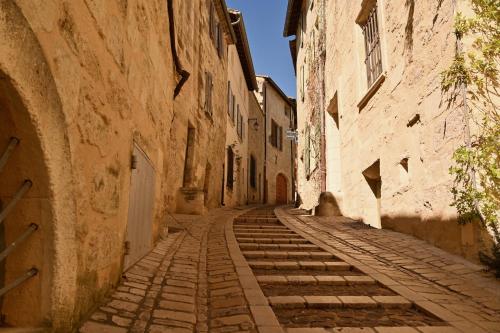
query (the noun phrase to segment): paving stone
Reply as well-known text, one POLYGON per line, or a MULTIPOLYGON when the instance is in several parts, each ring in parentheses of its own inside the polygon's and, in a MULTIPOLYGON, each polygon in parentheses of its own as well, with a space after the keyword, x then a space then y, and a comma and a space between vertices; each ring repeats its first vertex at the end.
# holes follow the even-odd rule
POLYGON ((303 297, 299 296, 271 296, 273 297, 268 297, 268 298, 270 305, 276 308, 304 308, 305 306, 305 301, 303 297))
POLYGON ((305 261, 300 261, 299 264, 301 269, 316 270, 325 270, 326 268, 325 263, 321 262, 317 262, 309 261, 311 262, 305 261))
POLYGON ((133 312, 137 310, 138 308, 138 304, 133 303, 125 301, 117 300, 113 300, 107 304, 110 307, 120 310, 130 311, 133 312))
POLYGON ((274 268, 274 264, 273 262, 257 261, 248 261, 249 266, 254 269, 272 269, 274 268))
POLYGON ((293 276, 289 275, 291 276, 286 276, 287 281, 292 284, 307 285, 313 285, 318 283, 316 282, 318 282, 314 276, 304 275, 297 275, 293 276))
POLYGON ((196 292, 194 289, 190 288, 185 288, 170 286, 166 286, 168 287, 163 288, 163 291, 168 294, 174 294, 190 296, 194 296, 196 292))
POLYGON ((299 269, 300 267, 298 262, 290 261, 285 261, 281 262, 279 261, 275 261, 274 263, 274 267, 278 270, 290 270, 299 269))
POLYGON ((335 327, 337 328, 333 328, 331 332, 336 333, 371 333, 375 332, 374 329, 367 327, 335 327))
POLYGON ((132 294, 123 292, 115 292, 112 296, 112 298, 133 302, 135 303, 139 303, 142 299, 142 297, 137 295, 132 294))
POLYGON ((406 299, 400 296, 372 296, 373 299, 383 307, 387 308, 396 307, 400 308, 403 307, 410 308, 412 305, 412 303, 406 299))
POLYGON ((307 306, 311 308, 335 308, 342 307, 343 305, 341 301, 338 297, 334 296, 303 296, 306 301, 307 306))
POLYGON ((286 277, 284 276, 266 275, 262 275, 264 276, 257 276, 256 278, 259 283, 268 284, 287 284, 288 282, 286 277))
POLYGON ((286 331, 286 333, 329 333, 330 331, 326 329, 322 328, 311 328, 307 327, 305 328, 288 328, 286 331))
POLYGON ((120 327, 88 321, 80 328, 79 332, 82 333, 98 333, 96 332, 103 333, 127 333, 127 329, 120 327))
POLYGON ((211 322, 211 327, 232 326, 230 325, 238 326, 242 324, 248 323, 252 323, 252 328, 253 326, 253 322, 249 315, 236 315, 234 316, 230 316, 213 319, 211 322))
POLYGON ((132 322, 132 320, 128 318, 124 318, 116 315, 113 315, 111 321, 112 319, 112 322, 119 326, 128 327, 132 322))
POLYGON ((148 332, 149 333, 193 333, 192 329, 173 327, 166 326, 154 324, 149 327, 148 332))
POLYGON ((416 333, 419 331, 412 327, 405 327, 401 326, 399 327, 375 327, 375 331, 378 333, 416 333))
POLYGON ((325 262, 326 268, 329 271, 341 271, 350 270, 351 266, 351 265, 348 264, 343 262, 325 262))
POLYGON ((181 311, 190 313, 194 312, 195 308, 194 304, 184 303, 185 302, 165 301, 160 301, 159 304, 158 304, 160 308, 177 311, 181 311))
POLYGON ((350 286, 351 285, 361 285, 376 284, 376 281, 372 278, 369 276, 364 276, 360 275, 362 276, 344 276, 344 278, 350 286))
POLYGON ((335 257, 331 254, 327 252, 309 252, 309 256, 313 259, 331 259, 335 257))
POLYGON ((342 302, 344 307, 355 308, 366 308, 377 307, 377 303, 371 298, 367 296, 338 296, 338 297, 342 302))
POLYGON ((416 328, 419 332, 426 333, 458 333, 463 332, 453 327, 447 326, 425 326, 421 327, 416 327, 416 328))
POLYGON ((272 259, 276 259, 280 258, 285 259, 289 257, 289 252, 283 251, 266 251, 265 254, 266 257, 272 259))
POLYGON ((169 319, 176 320, 193 324, 197 323, 196 322, 196 316, 193 314, 178 311, 162 310, 157 309, 153 311, 153 317, 163 319, 169 319))
POLYGON ((346 276, 342 277, 343 276, 326 276, 319 275, 315 276, 315 278, 318 282, 318 284, 323 285, 346 285, 347 283, 347 281, 345 279, 346 276))

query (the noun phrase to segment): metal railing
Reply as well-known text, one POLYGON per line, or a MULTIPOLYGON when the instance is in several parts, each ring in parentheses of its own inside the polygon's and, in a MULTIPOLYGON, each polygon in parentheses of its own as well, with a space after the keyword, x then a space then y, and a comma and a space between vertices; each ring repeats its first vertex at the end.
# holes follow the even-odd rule
MULTIPOLYGON (((0 224, 4 221, 9 214, 29 190, 33 184, 32 180, 26 179, 8 203, 0 212, 0 224)), ((37 224, 31 223, 25 232, 24 232, 13 242, 0 253, 0 262, 3 262, 7 257, 10 254, 33 233, 40 227, 37 224)), ((8 284, 3 286, 0 290, 0 297, 21 284, 32 277, 38 274, 38 268, 33 267, 17 278, 8 284)), ((19 145, 20 141, 17 137, 11 137, 6 149, 0 158, 0 173, 3 169, 15 148, 19 145)))

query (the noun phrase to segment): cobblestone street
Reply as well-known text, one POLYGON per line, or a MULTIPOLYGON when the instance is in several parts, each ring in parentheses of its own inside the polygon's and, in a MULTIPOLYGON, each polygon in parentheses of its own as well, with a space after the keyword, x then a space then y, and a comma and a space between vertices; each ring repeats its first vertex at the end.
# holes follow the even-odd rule
POLYGON ((440 250, 412 237, 394 232, 363 227, 360 223, 344 218, 321 218, 304 215, 303 211, 287 208, 216 209, 204 217, 175 215, 176 228, 149 253, 124 274, 122 282, 80 328, 80 333, 171 332, 294 332, 500 332, 500 282, 474 264, 440 250))

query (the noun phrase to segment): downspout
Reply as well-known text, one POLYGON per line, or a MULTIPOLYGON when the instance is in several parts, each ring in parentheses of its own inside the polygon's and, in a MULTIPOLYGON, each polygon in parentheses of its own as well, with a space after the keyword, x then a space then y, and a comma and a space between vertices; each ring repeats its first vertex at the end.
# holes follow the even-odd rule
POLYGON ((324 0, 321 3, 321 7, 320 11, 321 15, 321 30, 320 39, 322 50, 321 49, 320 60, 319 73, 321 85, 320 94, 320 107, 321 129, 321 154, 320 166, 321 178, 321 192, 326 192, 326 178, 327 174, 326 157, 326 131, 325 127, 326 122, 325 117, 325 88, 324 75, 326 56, 326 48, 324 44, 322 44, 326 42, 325 37, 326 31, 325 8, 325 4, 324 0))
POLYGON ((180 80, 177 84, 174 90, 174 100, 180 92, 183 86, 190 76, 190 73, 183 68, 178 55, 176 45, 175 27, 173 5, 173 0, 168 0, 167 3, 169 20, 169 24, 170 40, 172 56, 174 61, 175 67, 177 74, 181 76, 180 80))
POLYGON ((265 79, 263 83, 264 101, 264 154, 264 200, 263 204, 267 204, 268 198, 267 174, 267 87, 265 79))

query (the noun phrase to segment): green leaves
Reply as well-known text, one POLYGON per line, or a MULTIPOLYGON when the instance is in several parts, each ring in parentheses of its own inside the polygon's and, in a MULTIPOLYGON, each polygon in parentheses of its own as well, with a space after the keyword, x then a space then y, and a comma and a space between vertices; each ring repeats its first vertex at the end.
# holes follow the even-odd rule
POLYGON ((456 15, 454 27, 457 38, 458 50, 449 68, 442 73, 441 80, 442 91, 447 94, 448 107, 452 107, 458 101, 458 106, 464 108, 466 120, 475 125, 474 130, 475 135, 465 145, 458 148, 453 155, 454 164, 449 169, 450 174, 454 176, 454 182, 451 192, 453 196, 452 206, 456 207, 459 215, 459 223, 468 223, 475 219, 480 219, 486 228, 491 230, 497 242, 492 250, 493 258, 482 253, 481 257, 492 264, 500 276, 500 241, 498 215, 500 211, 500 118, 498 105, 500 98, 498 91, 500 48, 500 0, 470 0, 474 16, 466 17, 461 13, 456 15), (463 39, 472 40, 470 49, 466 52, 461 49, 463 39))

